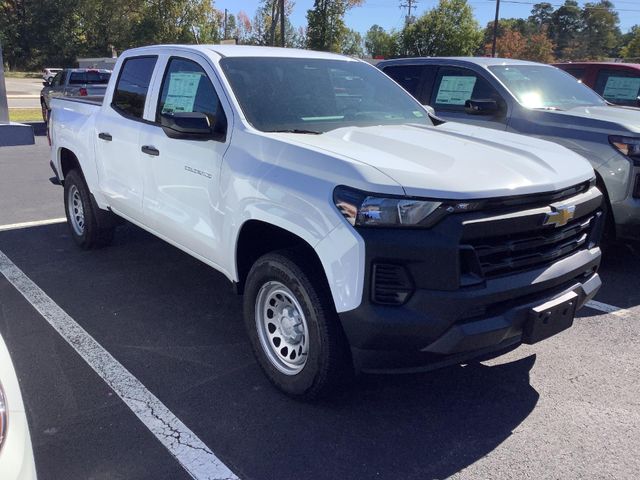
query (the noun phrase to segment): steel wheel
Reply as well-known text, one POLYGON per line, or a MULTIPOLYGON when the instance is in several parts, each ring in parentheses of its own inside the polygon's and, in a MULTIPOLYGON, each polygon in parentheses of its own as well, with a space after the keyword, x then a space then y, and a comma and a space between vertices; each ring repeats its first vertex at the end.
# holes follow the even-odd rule
POLYGON ((85 229, 85 221, 83 203, 78 189, 76 185, 71 185, 68 194, 68 212, 72 227, 78 236, 83 236, 85 229))
POLYGON ((307 361, 309 350, 309 337, 307 321, 300 305, 291 290, 281 283, 276 281, 271 281, 264 284, 260 289, 256 298, 255 309, 255 316, 256 326, 261 346, 271 364, 281 372, 287 375, 295 375, 303 369, 307 361))

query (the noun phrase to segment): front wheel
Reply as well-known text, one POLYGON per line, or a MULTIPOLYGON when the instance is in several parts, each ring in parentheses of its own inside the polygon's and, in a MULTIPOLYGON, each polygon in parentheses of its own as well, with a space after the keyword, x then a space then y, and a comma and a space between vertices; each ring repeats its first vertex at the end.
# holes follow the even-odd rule
POLYGON ((244 298, 244 311, 245 323, 256 359, 271 382, 283 392, 298 398, 311 399, 328 393, 353 373, 348 345, 323 278, 311 269, 302 256, 286 251, 264 255, 256 262, 248 275, 244 298))
POLYGON ((98 218, 99 212, 96 212, 97 207, 92 204, 88 187, 81 173, 77 170, 72 170, 65 176, 64 183, 64 199, 67 222, 72 236, 77 245, 84 249, 89 249, 108 244, 112 241, 114 233, 114 227, 111 225, 101 225, 98 218))

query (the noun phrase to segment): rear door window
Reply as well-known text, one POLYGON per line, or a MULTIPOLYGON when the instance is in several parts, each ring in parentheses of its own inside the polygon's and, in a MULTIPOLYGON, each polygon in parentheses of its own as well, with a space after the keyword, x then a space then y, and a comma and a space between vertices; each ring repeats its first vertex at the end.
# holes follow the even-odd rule
POLYGON ((417 98, 422 81, 423 73, 425 69, 423 66, 417 65, 398 65, 396 66, 391 66, 383 69, 383 71, 399 84, 413 96, 417 98))
POLYGON ((598 74, 594 90, 610 102, 617 104, 632 106, 636 107, 639 106, 638 98, 640 94, 640 72, 638 73, 619 70, 601 70, 598 74))
POLYGON ((470 99, 483 100, 489 99, 500 100, 500 97, 496 90, 482 77, 471 70, 465 68, 453 67, 443 67, 439 69, 431 97, 431 104, 434 108, 439 109, 458 111, 464 111, 465 102, 470 99))
POLYGON ((585 76, 586 70, 587 69, 583 68, 573 67, 571 68, 563 68, 561 69, 570 74, 576 78, 582 82, 585 76))
POLYGON ((112 107, 121 114, 138 119, 142 119, 143 117, 146 99, 151 79, 157 59, 157 56, 151 57, 133 57, 126 60, 122 66, 112 99, 112 107))

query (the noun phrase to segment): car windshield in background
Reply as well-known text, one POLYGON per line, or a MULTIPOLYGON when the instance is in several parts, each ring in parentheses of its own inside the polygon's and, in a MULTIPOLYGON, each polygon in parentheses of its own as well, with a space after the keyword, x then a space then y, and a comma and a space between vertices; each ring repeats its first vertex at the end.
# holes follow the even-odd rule
POLYGON ((72 72, 69 81, 69 85, 80 84, 107 84, 109 80, 110 76, 110 72, 88 71, 84 72, 72 72))
POLYGON ((376 69, 361 62, 319 59, 230 57, 222 60, 221 65, 248 120, 256 128, 263 131, 290 131, 296 133, 320 133, 343 127, 400 124, 433 125, 424 109, 402 89, 385 75, 376 69))
POLYGON ((606 105, 605 101, 590 89, 565 72, 554 67, 533 65, 501 65, 489 67, 490 71, 500 80, 522 105, 529 108, 568 110, 575 107, 584 106, 606 105))

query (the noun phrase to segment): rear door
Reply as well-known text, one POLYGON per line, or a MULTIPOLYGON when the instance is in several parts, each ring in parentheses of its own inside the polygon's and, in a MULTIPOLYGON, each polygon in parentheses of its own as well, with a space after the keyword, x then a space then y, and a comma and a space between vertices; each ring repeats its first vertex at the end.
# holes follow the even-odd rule
POLYGON ((507 104, 485 76, 468 68, 453 66, 441 66, 438 70, 428 104, 432 106, 438 116, 446 120, 472 124, 489 128, 505 130, 507 125, 507 104), (496 115, 473 115, 465 112, 465 101, 472 100, 495 100, 501 109, 496 115))
POLYGON ((174 56, 169 57, 156 80, 157 99, 154 103, 154 108, 148 111, 148 121, 142 127, 140 144, 148 153, 142 153, 143 168, 146 176, 145 185, 144 210, 154 230, 192 252, 218 265, 228 263, 226 259, 220 259, 220 226, 225 213, 220 207, 220 173, 223 156, 229 146, 231 129, 226 127, 231 118, 231 107, 222 93, 222 87, 208 61, 196 54, 177 51, 174 56), (206 114, 217 132, 216 137, 202 140, 169 138, 160 124, 161 116, 176 112, 198 112, 206 114))
POLYGON ((111 98, 106 98, 105 103, 96 118, 96 157, 99 170, 100 186, 103 193, 107 198, 113 210, 132 220, 146 224, 142 210, 144 186, 139 140, 141 127, 144 121, 143 117, 149 89, 157 60, 157 56, 139 56, 125 59, 120 70, 111 98))

